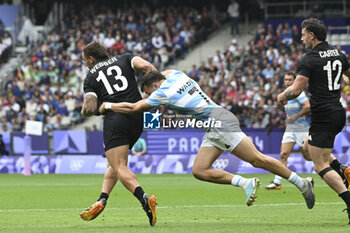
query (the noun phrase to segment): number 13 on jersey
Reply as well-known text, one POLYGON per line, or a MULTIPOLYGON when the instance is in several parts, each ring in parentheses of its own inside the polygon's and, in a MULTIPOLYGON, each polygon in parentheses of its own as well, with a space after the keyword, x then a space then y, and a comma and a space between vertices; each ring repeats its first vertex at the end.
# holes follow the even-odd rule
POLYGON ((109 95, 110 95, 114 94, 113 87, 117 92, 125 90, 128 86, 128 82, 126 78, 123 75, 122 77, 122 72, 119 66, 112 66, 107 69, 107 74, 108 76, 112 76, 113 75, 112 71, 114 70, 116 73, 115 77, 114 75, 115 80, 119 80, 121 81, 121 85, 119 84, 114 84, 112 89, 112 87, 108 80, 106 76, 101 69, 100 71, 99 71, 97 79, 96 78, 97 82, 102 81, 109 95))

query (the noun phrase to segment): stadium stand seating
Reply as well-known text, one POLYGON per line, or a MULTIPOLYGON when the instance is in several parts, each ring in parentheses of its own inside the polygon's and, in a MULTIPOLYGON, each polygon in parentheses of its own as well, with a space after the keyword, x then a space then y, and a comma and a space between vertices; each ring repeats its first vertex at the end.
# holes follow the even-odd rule
MULTIPOLYGON (((255 36, 252 36, 248 46, 238 45, 237 40, 233 39, 231 44, 208 58, 207 62, 199 65, 193 65, 193 69, 187 74, 200 83, 201 88, 218 104, 234 113, 238 118, 242 127, 255 128, 266 128, 269 130, 275 127, 284 128, 285 124, 285 114, 282 106, 277 103, 277 95, 284 89, 283 76, 286 71, 296 72, 299 60, 305 52, 300 40, 300 29, 298 25, 292 25, 286 24, 279 24, 274 28, 270 23, 265 27, 261 24, 258 25, 255 36)), ((332 34, 328 40, 332 45, 338 45, 338 49, 342 50, 341 45, 346 45, 350 43, 348 34, 332 34)), ((346 109, 348 117, 350 112, 347 107, 349 102, 349 87, 343 81, 342 88, 341 102, 346 109)))
POLYGON ((46 35, 46 39, 33 50, 30 56, 17 66, 13 73, 9 74, 2 90, 0 115, 1 119, 0 128, 4 131, 22 130, 26 119, 43 121, 45 130, 54 129, 64 129, 83 121, 80 112, 83 100, 81 92, 84 78, 88 70, 82 63, 81 54, 84 46, 93 40, 97 40, 105 45, 113 56, 127 52, 139 55, 148 60, 161 70, 165 65, 183 57, 188 50, 205 39, 213 31, 218 27, 219 19, 219 14, 214 5, 209 11, 205 6, 199 10, 189 6, 160 5, 158 8, 154 9, 144 3, 141 7, 134 4, 128 7, 122 6, 113 11, 106 5, 100 4, 97 9, 93 4, 85 6, 82 12, 79 4, 75 3, 66 16, 53 31, 46 35))
MULTIPOLYGON (((106 46, 113 56, 126 52, 137 54, 148 60, 161 70, 167 65, 181 58, 197 44, 205 40, 210 32, 215 31, 222 22, 221 13, 214 7, 208 8, 204 6, 199 10, 188 6, 160 6, 154 10, 145 4, 140 7, 133 4, 127 8, 124 5, 112 12, 105 4, 97 8, 88 4, 83 12, 78 4, 73 6, 67 15, 36 49, 7 78, 2 91, 0 115, 0 131, 22 130, 26 119, 32 119, 44 122, 46 130, 67 128, 82 121, 80 111, 83 100, 81 89, 87 69, 82 63, 81 54, 84 46, 92 40, 98 40, 106 46)), ((299 24, 284 23, 275 25, 269 24, 259 24, 255 33, 247 45, 239 45, 234 38, 230 45, 209 57, 206 63, 194 65, 188 74, 199 83, 204 91, 217 103, 235 113, 239 119, 242 127, 261 128, 284 127, 284 110, 276 101, 277 94, 283 89, 283 73, 288 70, 295 71, 303 51, 300 41, 300 31, 299 24)), ((330 44, 342 46, 349 43, 349 35, 333 33, 329 38, 330 44)), ((348 87, 343 85, 342 103, 346 108, 348 100, 348 87)))

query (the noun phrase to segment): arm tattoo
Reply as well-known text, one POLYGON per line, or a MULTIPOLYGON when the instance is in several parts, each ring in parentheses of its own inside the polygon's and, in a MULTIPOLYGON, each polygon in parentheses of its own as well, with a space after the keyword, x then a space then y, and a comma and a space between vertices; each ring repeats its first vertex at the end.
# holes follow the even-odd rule
POLYGON ((97 102, 97 98, 95 96, 91 95, 86 95, 84 101, 82 112, 83 112, 85 116, 89 116, 92 115, 96 113, 98 109, 97 102))
POLYGON ((284 96, 286 100, 290 100, 294 99, 299 96, 300 92, 299 94, 294 93, 294 90, 292 90, 284 94, 284 96))

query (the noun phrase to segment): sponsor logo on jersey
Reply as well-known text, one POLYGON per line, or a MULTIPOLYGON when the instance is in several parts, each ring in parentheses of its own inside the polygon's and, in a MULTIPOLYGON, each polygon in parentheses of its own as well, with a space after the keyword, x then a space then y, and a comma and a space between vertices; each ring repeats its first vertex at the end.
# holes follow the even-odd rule
POLYGON ((180 88, 178 88, 180 89, 176 92, 181 95, 184 91, 188 89, 188 88, 194 83, 190 80, 188 81, 180 88))

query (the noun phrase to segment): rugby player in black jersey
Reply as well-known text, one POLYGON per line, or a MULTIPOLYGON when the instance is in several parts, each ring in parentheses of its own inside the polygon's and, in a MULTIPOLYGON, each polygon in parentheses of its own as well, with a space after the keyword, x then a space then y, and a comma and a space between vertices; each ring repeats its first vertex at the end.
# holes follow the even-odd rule
POLYGON ((346 56, 338 50, 329 45, 326 41, 327 29, 324 23, 314 18, 310 18, 303 21, 301 25, 302 29, 302 41, 308 51, 301 60, 297 72, 297 76, 293 85, 289 87, 282 93, 278 95, 278 102, 285 105, 287 101, 296 98, 309 83, 311 114, 311 123, 309 131, 308 142, 304 144, 304 148, 309 151, 314 164, 314 169, 329 186, 343 199, 347 206, 347 211, 350 225, 350 193, 348 189, 344 184, 342 178, 349 179, 350 167, 343 167, 335 158, 331 159, 331 153, 333 149, 335 137, 343 128, 345 124, 345 111, 340 102, 341 82, 343 74, 350 77, 350 67, 346 56))
MULTIPOLYGON (((143 131, 143 119, 142 114, 127 115, 108 111, 109 106, 106 105, 103 130, 105 152, 108 160, 108 166, 104 176, 101 195, 97 202, 90 207, 82 211, 80 215, 83 220, 91 220, 97 217, 103 210, 109 195, 118 180, 139 200, 147 214, 151 226, 155 226, 157 217, 156 212, 156 197, 152 195, 148 196, 143 190, 137 181, 136 176, 127 168, 128 153, 143 131)), ((82 108, 82 115, 89 116, 96 114, 98 111, 98 103, 108 102, 110 103, 127 102, 136 102, 141 99, 134 72, 139 72, 146 73, 156 69, 154 66, 140 57, 129 54, 125 54, 114 57, 110 57, 106 49, 100 43, 92 42, 83 49, 82 59, 90 70, 84 82, 84 90, 85 94, 84 101, 82 108)))

